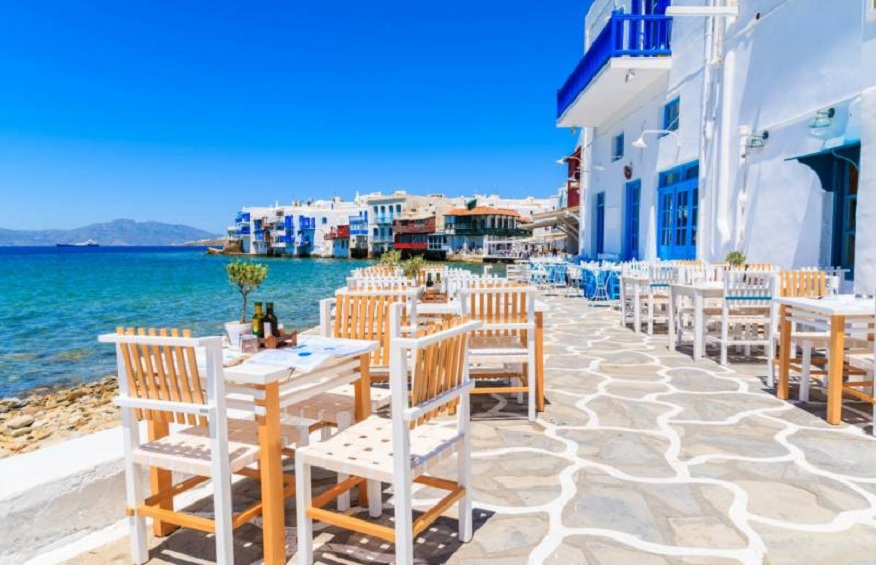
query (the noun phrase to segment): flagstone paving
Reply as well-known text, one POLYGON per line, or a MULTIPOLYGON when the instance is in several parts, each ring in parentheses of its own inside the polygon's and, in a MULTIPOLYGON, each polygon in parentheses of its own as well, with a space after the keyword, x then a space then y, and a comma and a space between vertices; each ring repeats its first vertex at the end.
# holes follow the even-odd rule
MULTIPOLYGON (((580 298, 552 297, 546 319, 546 410, 534 425, 525 421, 525 408, 513 398, 479 398, 474 402, 473 451, 475 535, 471 544, 458 543, 453 512, 441 519, 416 543, 416 560, 427 563, 692 563, 860 563, 876 561, 876 452, 868 408, 858 405, 844 411, 845 424, 831 427, 824 422, 825 404, 816 391, 806 407, 780 401, 764 386, 766 366, 762 359, 724 369, 711 360, 694 361, 682 353, 668 351, 666 335, 648 336, 620 327, 617 313, 607 308, 588 308, 580 298)), ((332 528, 317 527, 316 558, 323 563, 379 563, 392 561, 390 545, 332 528)), ((213 540, 195 532, 181 532, 153 543, 154 562, 183 563, 210 560, 213 540)), ((236 561, 244 563, 258 561, 261 539, 258 521, 236 532, 236 561)), ((75 560, 81 563, 127 562, 127 543, 123 539, 75 560)), ((289 556, 295 552, 294 502, 287 503, 289 556)), ((424 488, 414 494, 420 507, 436 500, 437 492, 424 488)), ((244 499, 257 495, 253 485, 244 481, 235 488, 244 499)), ((391 500, 387 491, 384 522, 390 524, 391 500)), ((442 464, 452 473, 453 461, 442 464)), ((209 500, 198 507, 208 512, 209 500)))

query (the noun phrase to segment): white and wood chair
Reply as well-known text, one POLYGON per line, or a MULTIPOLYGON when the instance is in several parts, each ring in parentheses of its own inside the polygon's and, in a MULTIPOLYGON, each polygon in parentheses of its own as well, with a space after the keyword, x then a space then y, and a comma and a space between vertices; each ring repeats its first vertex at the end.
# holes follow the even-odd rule
POLYGON ((526 394, 528 403, 528 420, 536 421, 536 412, 535 301, 535 288, 531 286, 486 286, 477 288, 462 289, 460 296, 463 316, 482 322, 482 328, 470 340, 470 356, 473 364, 472 377, 480 380, 511 379, 521 382, 516 386, 494 387, 477 387, 471 394, 526 394))
POLYGON ((470 334, 481 325, 457 318, 431 326, 421 338, 393 338, 390 347, 390 361, 392 401, 391 420, 373 416, 339 433, 326 441, 299 450, 296 455, 298 547, 298 562, 305 565, 313 562, 313 520, 351 530, 395 544, 395 562, 403 565, 412 564, 416 537, 453 504, 459 502, 459 540, 469 542, 472 535, 472 507, 470 489, 470 411, 469 394, 473 384, 469 379, 467 345, 470 334), (378 525, 371 521, 328 510, 324 507, 338 495, 364 482, 368 483, 369 516, 378 518, 382 511, 382 483, 392 484, 394 507, 394 527, 378 525), (445 497, 415 520, 413 516, 412 491, 414 483, 449 491, 445 497), (320 467, 351 477, 317 496, 311 494, 311 467, 320 467), (457 453, 457 477, 455 481, 427 475, 434 464, 452 455, 457 453), (435 422, 436 417, 450 410, 456 410, 456 425, 435 422))
POLYGON ((720 318, 720 334, 706 334, 706 343, 713 342, 720 345, 720 364, 725 367, 728 362, 728 349, 732 346, 745 347, 748 352, 752 346, 763 346, 769 358, 772 353, 772 344, 774 340, 772 322, 774 305, 772 301, 776 293, 776 273, 767 271, 728 271, 724 277, 724 295, 720 318))
POLYGON ((668 323, 669 307, 669 287, 678 280, 678 266, 670 264, 657 264, 649 266, 649 282, 646 293, 641 294, 641 298, 647 306, 647 335, 653 335, 654 322, 668 323))
MULTIPOLYGON (((116 334, 101 335, 98 341, 115 344, 119 377, 119 395, 114 401, 120 406, 124 437, 127 512, 133 562, 144 563, 148 560, 146 518, 153 518, 156 535, 168 535, 172 530, 168 525, 180 526, 214 534, 216 547, 216 563, 233 564, 233 530, 261 513, 261 500, 235 515, 232 508, 231 479, 235 473, 259 480, 259 472, 249 466, 259 461, 260 449, 257 426, 254 421, 228 420, 220 337, 193 338, 189 331, 119 329, 116 334), (173 497, 209 480, 213 487, 213 519, 173 510, 173 497), (202 389, 196 349, 204 350, 206 366, 206 391, 202 389), (149 497, 144 494, 142 476, 148 469, 150 473, 153 493, 149 497), (140 421, 146 421, 150 436, 144 441, 140 436, 140 421), (173 485, 173 473, 189 477, 173 485)), ((298 427, 282 426, 280 432, 283 445, 290 448, 302 441, 298 427)), ((284 477, 283 497, 294 495, 294 478, 284 477)), ((285 455, 292 455, 291 449, 285 449, 285 455)))

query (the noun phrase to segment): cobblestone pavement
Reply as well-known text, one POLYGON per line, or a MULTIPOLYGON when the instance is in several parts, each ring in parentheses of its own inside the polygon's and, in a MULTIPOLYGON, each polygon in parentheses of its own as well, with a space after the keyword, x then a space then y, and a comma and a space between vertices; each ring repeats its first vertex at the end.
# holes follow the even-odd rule
MULTIPOLYGON (((829 426, 824 420, 824 403, 816 400, 805 407, 779 401, 764 385, 766 363, 761 359, 722 368, 710 359, 696 362, 682 352, 669 352, 665 334, 650 338, 619 326, 617 313, 605 308, 589 309, 580 298, 552 297, 546 319, 546 388, 549 405, 536 424, 526 422, 524 407, 512 398, 482 398, 475 405, 473 468, 476 521, 473 542, 461 545, 456 539, 453 511, 434 525, 417 543, 416 559, 430 563, 761 563, 873 563, 876 559, 876 448, 867 406, 847 404, 844 426, 829 426)), ((391 545, 331 528, 317 528, 317 558, 323 563, 380 563, 392 560, 391 545)), ((198 533, 182 531, 154 544, 154 562, 185 563, 211 559, 213 541, 198 533)), ((262 550, 258 522, 236 533, 236 555, 238 562, 256 562, 262 550)), ((76 560, 97 563, 129 560, 125 539, 76 560)), ((294 502, 288 501, 289 556, 295 551, 294 502)), ((257 491, 247 482, 236 486, 239 503, 247 504, 257 491)), ((415 493, 420 505, 435 500, 436 493, 425 488, 415 493)), ((445 462, 452 478, 453 461, 445 462)))

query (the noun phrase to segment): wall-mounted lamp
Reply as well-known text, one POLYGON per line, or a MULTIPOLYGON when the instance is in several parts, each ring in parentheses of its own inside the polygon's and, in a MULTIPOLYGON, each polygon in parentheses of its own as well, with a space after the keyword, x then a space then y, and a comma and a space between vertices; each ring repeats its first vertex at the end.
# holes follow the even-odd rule
POLYGON ((831 108, 816 111, 816 116, 809 124, 809 129, 820 129, 829 127, 832 123, 832 119, 835 115, 835 110, 832 106, 831 108))
POLYGON ((681 148, 680 147, 680 139, 677 133, 671 130, 651 130, 646 129, 642 133, 639 138, 632 142, 632 146, 640 149, 644 149, 648 147, 647 143, 644 140, 644 135, 655 134, 671 135, 675 137, 677 147, 681 148))
POLYGON ((602 163, 598 163, 592 168, 597 171, 604 171, 607 169, 606 168, 602 163))
POLYGON ((625 83, 629 83, 635 80, 636 77, 635 70, 631 69, 629 70, 628 70, 625 76, 625 83))
POLYGON ((760 133, 761 134, 753 133, 751 134, 746 141, 746 147, 752 149, 759 148, 763 148, 765 144, 765 141, 769 139, 769 132, 765 130, 760 133))

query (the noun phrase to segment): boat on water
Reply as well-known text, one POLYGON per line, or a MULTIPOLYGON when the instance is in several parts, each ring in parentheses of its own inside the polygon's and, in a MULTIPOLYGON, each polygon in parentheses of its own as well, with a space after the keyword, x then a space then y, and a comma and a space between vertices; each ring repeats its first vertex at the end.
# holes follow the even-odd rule
POLYGON ((98 242, 92 239, 90 239, 83 242, 69 243, 56 243, 56 247, 95 247, 100 246, 98 242))

